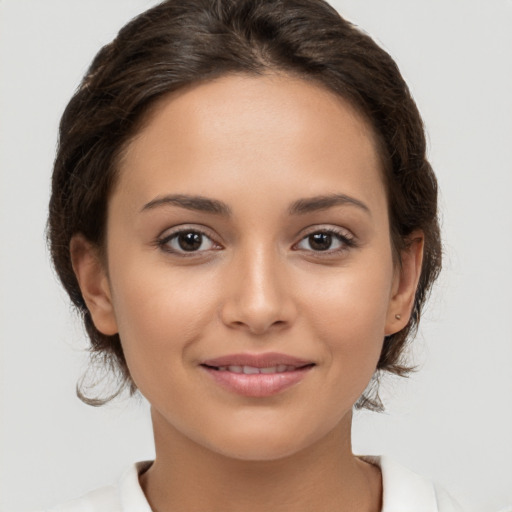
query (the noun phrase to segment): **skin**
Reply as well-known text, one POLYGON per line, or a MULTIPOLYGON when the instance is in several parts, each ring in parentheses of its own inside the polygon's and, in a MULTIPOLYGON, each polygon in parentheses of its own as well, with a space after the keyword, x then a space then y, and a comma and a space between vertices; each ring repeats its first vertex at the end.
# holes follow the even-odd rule
POLYGON ((248 76, 232 75, 181 90, 159 101, 123 155, 118 182, 108 206, 106 261, 102 261, 94 247, 78 234, 70 244, 74 267, 96 327, 105 334, 119 333, 132 378, 151 404, 157 460, 139 480, 154 511, 249 511, 266 509, 276 511, 380 511, 382 493, 380 471, 351 454, 352 408, 374 373, 385 335, 395 333, 407 324, 421 266, 422 249, 421 236, 402 255, 402 266, 395 266, 392 256, 386 194, 374 138, 365 121, 346 102, 320 86, 284 75, 248 76), (299 383, 271 397, 246 397, 221 388, 200 365, 203 360, 229 354, 279 352, 313 362, 314 366, 299 383), (231 214, 194 210, 162 199, 174 194, 199 196, 223 202, 231 214), (335 195, 349 196, 352 200, 300 213, 289 210, 299 200, 335 195), (181 251, 175 232, 204 232, 199 251, 181 251), (328 251, 319 251, 309 235, 334 231, 328 251))

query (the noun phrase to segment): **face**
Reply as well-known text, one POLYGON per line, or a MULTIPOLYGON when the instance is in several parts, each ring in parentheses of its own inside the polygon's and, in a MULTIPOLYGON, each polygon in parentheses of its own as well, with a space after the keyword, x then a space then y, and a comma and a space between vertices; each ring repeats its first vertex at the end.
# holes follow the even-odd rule
POLYGON ((363 119, 344 101, 317 85, 289 77, 272 75, 262 77, 228 76, 175 93, 160 101, 123 156, 118 183, 109 202, 107 233, 107 263, 102 267, 84 263, 91 259, 75 257, 75 268, 97 328, 107 334, 119 332, 131 377, 152 406, 155 430, 191 441, 214 452, 241 459, 273 459, 286 456, 318 443, 331 433, 347 427, 353 405, 364 390, 375 370, 385 335, 398 331, 407 321, 408 289, 414 290, 416 276, 408 280, 394 268, 384 184, 372 134, 363 119))

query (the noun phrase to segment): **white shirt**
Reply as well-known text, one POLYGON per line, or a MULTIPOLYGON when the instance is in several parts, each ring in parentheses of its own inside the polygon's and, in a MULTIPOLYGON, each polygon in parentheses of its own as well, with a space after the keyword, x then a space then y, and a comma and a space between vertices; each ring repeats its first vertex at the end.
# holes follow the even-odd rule
MULTIPOLYGON (((361 458, 381 468, 383 487, 383 503, 382 512, 462 512, 460 506, 444 491, 427 480, 386 457, 372 457, 366 456, 361 458)), ((152 512, 140 485, 138 476, 151 465, 151 461, 135 463, 125 472, 117 484, 93 491, 78 499, 69 502, 52 509, 47 512, 152 512)))

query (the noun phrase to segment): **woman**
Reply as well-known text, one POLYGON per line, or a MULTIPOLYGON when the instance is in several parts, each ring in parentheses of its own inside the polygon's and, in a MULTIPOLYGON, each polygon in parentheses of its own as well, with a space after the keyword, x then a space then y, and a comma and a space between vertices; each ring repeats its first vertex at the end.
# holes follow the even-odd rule
MULTIPOLYGON (((62 117, 50 207, 49 236, 54 264, 64 286, 81 313, 95 354, 120 376, 120 389, 139 390, 151 403, 156 452, 155 461, 132 466, 116 488, 103 488, 63 508, 97 510, 308 510, 323 511, 460 510, 452 499, 432 484, 382 457, 364 458, 351 454, 352 407, 381 409, 377 380, 383 371, 405 376, 410 369, 403 359, 404 347, 417 326, 424 301, 440 269, 441 255, 437 217, 437 183, 425 155, 425 140, 420 115, 392 58, 321 0, 179 2, 170 0, 146 12, 123 28, 116 39, 100 51, 62 117)), ((81 395, 85 402, 98 405, 112 398, 81 395)))

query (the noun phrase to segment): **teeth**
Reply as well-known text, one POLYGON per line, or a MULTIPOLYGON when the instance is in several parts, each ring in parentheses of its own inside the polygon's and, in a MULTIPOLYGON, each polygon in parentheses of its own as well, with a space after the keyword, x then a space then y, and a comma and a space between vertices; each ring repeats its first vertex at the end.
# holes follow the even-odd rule
POLYGON ((280 373, 288 371, 292 371, 296 369, 296 367, 292 365, 287 365, 281 364, 276 366, 270 367, 258 368, 250 366, 237 366, 239 365, 222 366, 217 368, 218 371, 229 371, 233 373, 244 374, 258 374, 260 373, 265 374, 280 373))
POLYGON ((260 370, 257 368, 249 366, 244 366, 243 369, 243 373, 246 374, 256 374, 260 373, 260 370))

